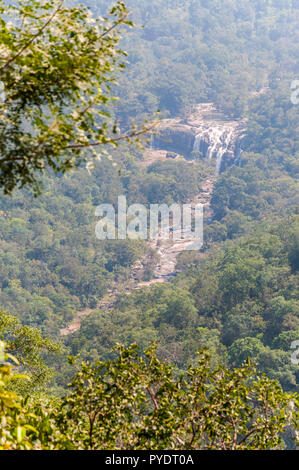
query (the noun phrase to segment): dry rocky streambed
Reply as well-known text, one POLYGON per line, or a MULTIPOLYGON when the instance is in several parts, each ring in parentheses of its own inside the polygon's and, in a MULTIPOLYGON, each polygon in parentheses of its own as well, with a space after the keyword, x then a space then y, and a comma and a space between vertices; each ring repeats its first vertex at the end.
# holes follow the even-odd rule
MULTIPOLYGON (((203 181, 201 191, 190 203, 195 204, 201 203, 204 207, 204 224, 209 223, 212 217, 210 206, 210 200, 214 184, 218 173, 225 170, 228 166, 239 163, 242 151, 241 146, 241 140, 245 130, 245 121, 231 121, 220 113, 216 111, 212 103, 203 103, 194 107, 190 112, 189 116, 185 118, 166 119, 162 121, 156 135, 152 140, 151 148, 146 150, 141 165, 148 166, 157 160, 165 160, 170 161, 180 157, 194 165, 194 156, 199 151, 201 158, 216 159, 216 173, 214 177, 210 177, 203 181)), ((164 240, 158 238, 148 242, 150 246, 158 255, 156 264, 154 268, 154 276, 151 280, 142 282, 138 281, 139 275, 143 268, 142 262, 137 262, 132 269, 132 274, 125 288, 125 293, 129 294, 135 290, 155 284, 169 282, 176 273, 176 265, 179 254, 185 251, 187 245, 191 243, 189 239, 174 239, 164 240)), ((59 331, 62 336, 66 336, 79 330, 82 319, 98 309, 111 310, 120 292, 117 286, 111 288, 107 295, 99 301, 98 306, 94 309, 89 308, 79 312, 71 322, 64 328, 59 331)))

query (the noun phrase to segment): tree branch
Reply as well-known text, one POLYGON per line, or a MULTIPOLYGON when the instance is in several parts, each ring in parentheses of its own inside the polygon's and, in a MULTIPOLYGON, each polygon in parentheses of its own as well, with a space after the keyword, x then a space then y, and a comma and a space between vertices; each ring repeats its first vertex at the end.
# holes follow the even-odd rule
MULTIPOLYGON (((123 140, 128 140, 130 139, 147 133, 153 129, 157 126, 157 123, 153 123, 150 127, 136 131, 131 132, 130 134, 126 134, 118 137, 114 139, 111 138, 111 139, 105 142, 105 144, 109 143, 114 144, 112 143, 117 142, 123 140)), ((100 142, 81 144, 71 144, 64 148, 69 149, 77 149, 82 148, 93 147, 101 145, 103 145, 103 142, 99 141, 100 142)))
POLYGON ((127 18, 128 14, 125 14, 115 23, 100 35, 98 39, 100 40, 101 39, 111 32, 113 30, 119 25, 123 23, 126 18, 127 18))
MULTIPOLYGON (((100 142, 81 144, 75 144, 64 147, 64 149, 76 149, 92 147, 117 142, 123 140, 128 140, 135 137, 145 134, 149 132, 157 126, 156 122, 149 127, 138 131, 134 131, 129 134, 126 134, 113 139, 112 138, 104 143, 105 142, 100 142)), ((24 161, 27 157, 9 157, 0 159, 0 165, 3 163, 16 162, 20 162, 24 161)), ((51 127, 53 127, 56 123, 55 121, 51 127)), ((40 148, 39 145, 36 150, 40 148)))
POLYGON ((158 401, 157 401, 154 393, 150 387, 147 387, 147 390, 151 398, 155 408, 156 411, 157 409, 158 411, 159 407, 158 401))
POLYGON ((255 432, 256 432, 256 430, 258 429, 254 428, 244 436, 237 444, 238 445, 242 444, 247 438, 255 432))

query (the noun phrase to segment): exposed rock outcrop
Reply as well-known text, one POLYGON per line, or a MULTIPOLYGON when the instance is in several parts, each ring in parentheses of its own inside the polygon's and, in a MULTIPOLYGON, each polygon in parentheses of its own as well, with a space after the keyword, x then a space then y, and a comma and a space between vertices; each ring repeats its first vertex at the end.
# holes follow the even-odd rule
POLYGON ((195 134, 195 130, 191 128, 187 125, 176 125, 172 126, 170 122, 170 127, 164 127, 165 123, 163 123, 163 127, 159 127, 159 132, 154 138, 152 147, 165 150, 169 152, 173 152, 181 154, 185 156, 185 157, 189 157, 193 147, 194 143, 195 134))
POLYGON ((180 153, 189 159, 197 159, 204 158, 215 160, 217 173, 224 171, 226 168, 238 162, 241 154, 241 148, 240 141, 244 133, 246 122, 239 120, 230 120, 227 116, 216 110, 212 103, 201 103, 193 108, 188 116, 184 119, 166 119, 162 121, 158 133, 154 136, 153 143, 153 147, 172 152, 180 153))

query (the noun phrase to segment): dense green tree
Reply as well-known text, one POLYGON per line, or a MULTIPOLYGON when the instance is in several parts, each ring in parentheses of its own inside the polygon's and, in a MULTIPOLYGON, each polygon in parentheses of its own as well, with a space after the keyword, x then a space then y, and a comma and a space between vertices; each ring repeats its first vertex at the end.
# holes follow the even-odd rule
POLYGON ((152 346, 140 355, 135 345, 128 348, 120 348, 118 356, 114 361, 96 363, 93 367, 85 363, 70 384, 70 391, 55 419, 61 435, 50 432, 45 444, 49 448, 59 448, 61 436, 64 449, 123 449, 127 450, 148 449, 176 449, 180 450, 203 449, 233 450, 250 449, 272 449, 284 447, 280 433, 288 426, 296 426, 296 410, 291 405, 297 398, 293 396, 283 393, 278 383, 257 375, 255 369, 247 363, 232 371, 221 367, 214 369, 210 367, 207 354, 203 351, 199 352, 196 363, 188 368, 185 374, 175 379, 172 365, 160 361, 155 354, 155 350, 152 346))
POLYGON ((23 400, 10 389, 11 381, 17 378, 9 361, 17 362, 12 355, 8 354, 1 342, 0 385, 0 450, 46 449, 50 450, 109 449, 142 450, 146 449, 155 450, 172 449, 183 450, 216 449, 221 450, 276 449, 285 447, 280 434, 288 428, 292 429, 294 435, 298 425, 298 396, 283 393, 277 382, 258 375, 253 367, 246 363, 233 371, 221 367, 211 369, 206 351, 199 351, 196 363, 183 375, 175 378, 172 364, 159 361, 152 346, 140 354, 135 344, 127 348, 120 347, 115 361, 99 362, 92 366, 85 362, 70 383, 70 392, 59 400, 40 397, 23 400))
POLYGON ((56 173, 63 173, 92 157, 92 151, 97 155, 96 149, 99 144, 112 143, 118 141, 116 125, 109 121, 110 115, 107 108, 112 99, 111 86, 114 82, 116 71, 125 67, 122 58, 124 54, 118 47, 122 26, 132 26, 125 4, 120 1, 109 11, 109 18, 94 18, 89 10, 83 6, 77 7, 68 6, 63 0, 38 1, 32 0, 20 0, 15 4, 0 2, 0 20, 1 24, 0 41, 1 51, 0 80, 5 91, 0 107, 0 170, 0 183, 5 193, 9 193, 17 186, 31 186, 38 192, 38 174, 50 168, 56 173), (89 152, 84 151, 88 147, 89 152))
POLYGON ((6 345, 9 350, 17 360, 20 368, 26 373, 26 380, 18 380, 18 378, 13 376, 11 382, 14 382, 14 389, 23 395, 32 394, 37 391, 45 388, 53 376, 53 371, 47 363, 59 354, 62 350, 61 346, 49 339, 42 336, 39 330, 23 325, 13 316, 0 311, 0 335, 1 341, 5 341, 6 345))

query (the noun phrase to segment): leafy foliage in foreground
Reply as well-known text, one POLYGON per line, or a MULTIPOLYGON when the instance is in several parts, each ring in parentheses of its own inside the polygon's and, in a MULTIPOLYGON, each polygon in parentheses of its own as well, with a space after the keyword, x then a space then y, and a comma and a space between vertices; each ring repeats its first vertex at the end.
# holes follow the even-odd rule
POLYGON ((59 345, 50 339, 44 337, 38 329, 22 324, 17 318, 0 311, 0 341, 3 340, 6 342, 7 346, 18 362, 19 371, 26 371, 26 380, 22 379, 21 380, 14 376, 12 381, 14 390, 23 395, 34 393, 43 389, 44 385, 50 381, 54 371, 47 365, 50 356, 53 362, 62 349, 59 345))
POLYGON ((20 0, 14 5, 1 1, 0 6, 0 81, 4 89, 0 105, 0 184, 5 193, 11 193, 16 186, 32 186, 36 192, 40 191, 36 174, 43 172, 46 167, 51 168, 55 173, 64 172, 78 165, 87 158, 86 152, 81 153, 86 147, 93 148, 100 144, 113 143, 117 130, 110 121, 109 106, 113 98, 110 87, 115 80, 115 72, 124 69, 123 52, 117 47, 120 37, 120 28, 131 26, 125 4, 121 0, 110 10, 107 18, 94 18, 86 7, 68 7, 63 0, 36 1, 32 0, 20 0))
POLYGON ((11 374, 11 368, 5 364, 0 367, 0 448, 5 449, 24 449, 28 448, 43 449, 178 449, 182 450, 199 449, 239 450, 246 449, 275 449, 283 447, 282 432, 296 433, 298 426, 298 396, 284 393, 277 382, 256 374, 256 369, 247 362, 238 368, 231 370, 220 367, 214 369, 210 367, 207 353, 203 350, 198 352, 198 357, 183 376, 175 377, 173 365, 158 360, 153 345, 141 355, 136 344, 127 348, 119 347, 118 356, 114 361, 99 362, 92 366, 85 362, 70 383, 70 392, 60 403, 33 399, 27 405, 7 388, 11 374))

